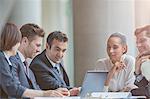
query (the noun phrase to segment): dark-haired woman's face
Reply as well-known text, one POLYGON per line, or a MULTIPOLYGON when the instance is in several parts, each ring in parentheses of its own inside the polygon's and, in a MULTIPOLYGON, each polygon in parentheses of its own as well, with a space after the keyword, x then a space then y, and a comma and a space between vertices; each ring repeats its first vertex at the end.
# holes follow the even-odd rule
POLYGON ((107 46, 107 51, 108 55, 113 63, 117 62, 115 61, 120 61, 121 57, 122 56, 125 51, 126 53, 127 48, 126 50, 126 46, 122 45, 121 42, 120 38, 116 37, 112 37, 108 39, 107 46))

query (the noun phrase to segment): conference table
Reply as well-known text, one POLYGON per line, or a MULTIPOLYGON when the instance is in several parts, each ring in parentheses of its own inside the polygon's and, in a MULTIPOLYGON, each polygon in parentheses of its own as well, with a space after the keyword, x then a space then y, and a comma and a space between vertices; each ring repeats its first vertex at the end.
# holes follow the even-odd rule
POLYGON ((126 98, 107 98, 93 97, 80 97, 76 96, 78 97, 37 97, 33 99, 146 99, 146 97, 142 96, 133 96, 126 98))
POLYGON ((137 99, 142 98, 142 99, 147 97, 143 96, 131 96, 131 93, 129 92, 93 92, 89 94, 88 94, 84 97, 77 96, 71 97, 73 96, 69 97, 65 96, 66 97, 36 97, 33 99, 117 99, 115 98, 120 99, 137 99))

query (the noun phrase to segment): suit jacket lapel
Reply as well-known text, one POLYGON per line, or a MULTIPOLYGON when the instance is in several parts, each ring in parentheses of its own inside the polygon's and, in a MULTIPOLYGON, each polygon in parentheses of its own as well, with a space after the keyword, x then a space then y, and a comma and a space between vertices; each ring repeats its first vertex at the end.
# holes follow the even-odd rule
POLYGON ((42 56, 45 62, 45 64, 46 64, 48 65, 44 67, 48 69, 47 70, 51 72, 57 80, 64 84, 65 86, 66 84, 64 80, 65 79, 62 79, 58 73, 53 67, 49 60, 47 58, 45 53, 45 49, 42 54, 42 56))
POLYGON ((60 76, 57 71, 53 68, 51 63, 48 61, 50 63, 47 64, 49 67, 46 66, 47 70, 52 73, 55 78, 59 81, 65 85, 66 85, 66 84, 62 78, 60 76))
POLYGON ((27 74, 23 66, 24 66, 24 65, 20 58, 18 52, 16 56, 16 57, 19 62, 21 65, 24 71, 25 75, 29 78, 30 78, 27 74))
POLYGON ((52 71, 56 74, 54 75, 56 79, 57 76, 57 80, 61 81, 65 86, 66 84, 64 80, 57 71, 53 68, 52 67, 52 71))
MULTIPOLYGON (((29 71, 29 75, 27 74, 23 66, 24 66, 24 65, 19 56, 17 52, 17 54, 16 57, 19 62, 20 63, 23 70, 25 74, 29 84, 32 88, 36 89, 36 85, 35 87, 33 80, 32 82, 32 77, 30 77, 31 73, 30 69, 29 71)), ((28 67, 28 69, 29 69, 29 68, 28 67)))
POLYGON ((69 79, 67 73, 66 73, 64 68, 63 67, 61 63, 60 66, 60 67, 63 73, 63 78, 67 86, 70 86, 69 81, 69 79))

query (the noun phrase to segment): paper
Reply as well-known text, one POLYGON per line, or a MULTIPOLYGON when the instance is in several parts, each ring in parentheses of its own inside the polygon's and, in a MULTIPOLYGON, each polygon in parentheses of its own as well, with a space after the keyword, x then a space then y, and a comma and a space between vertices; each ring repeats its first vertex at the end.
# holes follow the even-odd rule
POLYGON ((132 95, 131 94, 130 92, 129 92, 94 92, 90 95, 93 97, 98 98, 127 98, 132 95))

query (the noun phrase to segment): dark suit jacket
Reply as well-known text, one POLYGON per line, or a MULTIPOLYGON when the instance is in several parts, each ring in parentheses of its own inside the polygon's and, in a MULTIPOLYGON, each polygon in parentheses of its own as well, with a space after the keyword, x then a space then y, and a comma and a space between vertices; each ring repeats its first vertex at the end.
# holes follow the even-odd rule
POLYGON ((30 69, 29 71, 29 75, 31 76, 27 76, 27 74, 25 73, 23 65, 24 65, 21 61, 20 56, 19 58, 18 53, 16 56, 12 56, 10 59, 10 60, 12 64, 12 66, 9 66, 9 65, 2 52, 0 52, 0 61, 1 59, 0 66, 1 67, 0 72, 1 73, 0 82, 1 94, 0 94, 2 98, 13 97, 15 97, 20 98, 25 90, 26 88, 33 89, 40 89, 36 82, 34 75, 30 69))
POLYGON ((17 66, 14 64, 11 65, 13 66, 9 65, 9 64, 4 55, 2 51, 0 51, 0 98, 7 98, 14 97, 18 97, 18 98, 22 96, 23 93, 26 89, 26 87, 22 86, 20 82, 16 76, 16 73, 13 71, 17 71, 17 66))
POLYGON ((137 96, 147 96, 145 97, 150 98, 150 82, 148 82, 148 79, 147 81, 145 77, 139 82, 135 81, 135 85, 136 85, 140 88, 138 88, 131 90, 132 95, 137 96))
POLYGON ((37 81, 41 89, 45 90, 50 89, 56 89, 60 87, 62 87, 70 89, 68 76, 67 75, 62 65, 62 63, 60 67, 63 73, 63 79, 59 76, 58 72, 55 70, 50 62, 47 58, 45 54, 45 50, 46 51, 45 49, 43 52, 35 57, 31 63, 30 67, 33 72, 35 75, 37 81))

